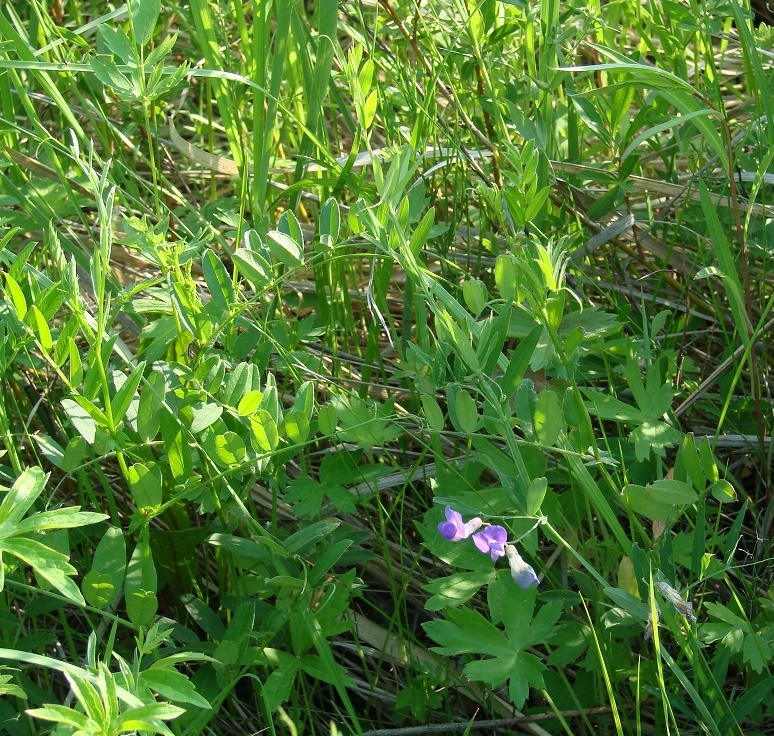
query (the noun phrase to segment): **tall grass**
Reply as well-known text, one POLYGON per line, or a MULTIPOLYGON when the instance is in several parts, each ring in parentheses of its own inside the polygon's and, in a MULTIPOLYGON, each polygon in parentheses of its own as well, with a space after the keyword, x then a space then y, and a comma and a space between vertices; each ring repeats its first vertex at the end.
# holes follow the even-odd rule
POLYGON ((182 7, 141 0, 104 13, 90 3, 30 3, 0 8, 0 256, 2 275, 0 575, 0 721, 10 734, 56 733, 396 733, 521 729, 535 733, 761 733, 772 716, 771 459, 769 207, 771 34, 740 3, 464 3, 191 3, 182 7), (444 521, 456 515, 479 537, 451 539, 444 521), (476 549, 499 526, 513 548, 476 549))

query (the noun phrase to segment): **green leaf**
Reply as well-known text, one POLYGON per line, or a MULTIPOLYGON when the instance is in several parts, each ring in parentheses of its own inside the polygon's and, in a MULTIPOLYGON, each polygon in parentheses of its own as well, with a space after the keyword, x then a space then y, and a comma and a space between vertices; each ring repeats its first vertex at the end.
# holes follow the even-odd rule
POLYGON ((335 246, 339 239, 340 225, 340 209, 337 201, 332 196, 326 200, 321 209, 318 219, 318 227, 319 237, 321 245, 327 248, 331 248, 335 246))
POLYGON ((480 367, 477 355, 473 348, 470 337, 467 333, 457 322, 453 316, 443 308, 438 309, 436 326, 441 340, 447 339, 453 347, 470 371, 474 373, 478 372, 480 367))
POLYGON ((223 412, 223 406, 210 402, 198 402, 195 404, 191 405, 192 419, 190 429, 192 433, 196 434, 213 425, 221 416, 223 412))
POLYGON ((320 432, 325 436, 330 437, 336 432, 338 417, 335 407, 329 405, 327 406, 322 406, 318 408, 318 427, 320 432))
POLYGON ((268 710, 273 713, 290 697, 300 665, 299 661, 294 657, 285 653, 278 654, 284 654, 287 659, 283 658, 280 665, 270 673, 263 686, 263 693, 268 710))
POLYGON ((130 405, 136 394, 145 369, 145 362, 143 361, 136 366, 123 384, 116 392, 111 401, 111 405, 113 420, 116 426, 120 423, 128 410, 130 405))
MULTIPOLYGON (((34 513, 24 520, 13 525, 8 536, 16 536, 36 532, 41 532, 53 530, 72 528, 94 524, 105 520, 108 516, 104 514, 91 512, 82 512, 79 507, 67 507, 51 511, 34 513)), ((2 527, 4 533, 8 527, 5 523, 2 527)))
POLYGON ((721 503, 732 502, 736 500, 736 493, 734 488, 728 480, 721 479, 710 485, 710 491, 715 499, 721 503))
POLYGON ((125 585, 126 608, 128 617, 133 624, 140 626, 146 626, 152 623, 158 607, 158 601, 156 595, 157 577, 152 555, 146 534, 136 546, 126 570, 125 585))
POLYGON ((533 328, 526 337, 521 340, 511 356, 505 373, 500 382, 503 393, 508 400, 514 394, 522 380, 531 361, 543 331, 543 327, 539 325, 533 328))
POLYGON ((142 731, 150 727, 154 732, 171 733, 167 728, 161 729, 158 724, 153 724, 154 720, 172 720, 185 713, 184 709, 165 703, 155 703, 132 709, 127 713, 121 715, 115 721, 118 728, 128 732, 142 731))
POLYGON ((684 438, 678 456, 679 461, 681 462, 689 479, 697 491, 703 491, 706 485, 706 479, 700 461, 693 435, 692 433, 687 433, 684 438))
POLYGON ((481 587, 491 582, 494 578, 494 570, 459 573, 449 576, 435 579, 424 586, 425 590, 433 594, 430 599, 426 602, 425 606, 428 611, 437 611, 449 607, 457 607, 468 601, 479 591, 481 587))
POLYGON ((518 272, 513 258, 509 256, 501 256, 497 257, 495 265, 495 281, 501 296, 507 302, 513 302, 517 301, 518 291, 518 272))
POLYGON ((509 322, 509 310, 505 309, 495 318, 487 319, 483 324, 478 341, 477 354, 483 372, 489 376, 494 371, 502 357, 503 346, 507 337, 509 322))
POLYGON ((0 504, 0 524, 4 525, 7 523, 11 525, 18 524, 43 491, 47 480, 49 476, 40 467, 32 467, 24 470, 7 493, 0 504))
POLYGON ((93 445, 96 437, 97 423, 91 415, 82 407, 80 403, 72 399, 62 399, 61 404, 76 431, 80 434, 89 445, 93 445))
POLYGON ((604 593, 621 608, 628 613, 643 622, 647 621, 650 615, 649 606, 630 593, 619 588, 607 587, 604 593))
POLYGON ((116 599, 117 590, 110 575, 100 573, 92 568, 84 577, 81 583, 81 589, 85 599, 88 604, 96 608, 105 608, 109 605, 116 599))
POLYGON ((163 444, 166 449, 166 459, 173 476, 177 479, 189 479, 193 472, 193 460, 190 447, 177 417, 165 412, 160 414, 161 435, 163 439, 163 444))
POLYGON ((61 468, 67 473, 71 473, 80 468, 84 457, 88 449, 88 444, 82 436, 75 436, 69 441, 65 450, 61 468))
POLYGON ((712 484, 719 480, 719 473, 715 459, 709 442, 709 438, 705 436, 702 440, 699 446, 699 456, 702 469, 705 476, 712 484))
POLYGON ((246 452, 245 444, 238 434, 229 431, 215 437, 214 444, 216 456, 214 459, 223 467, 229 469, 239 467, 244 459, 246 452))
POLYGON ((424 623, 423 627, 430 638, 440 645, 430 649, 442 655, 454 656, 462 654, 487 654, 495 657, 508 650, 508 641, 503 633, 491 624, 486 618, 476 611, 466 608, 450 608, 445 611, 446 620, 437 619, 424 623))
POLYGON ((89 57, 89 64, 96 77, 107 87, 117 93, 121 98, 135 99, 139 99, 139 91, 135 86, 132 81, 119 71, 111 56, 101 55, 89 57))
POLYGON ((323 487, 311 477, 302 476, 295 479, 289 484, 284 497, 285 502, 292 505, 295 514, 299 517, 308 517, 316 515, 321 509, 323 498, 323 487))
POLYGON ((278 446, 279 436, 276 423, 267 410, 260 410, 250 417, 251 435, 252 444, 256 451, 267 453, 271 452, 278 446))
POLYGON ((55 467, 62 469, 64 458, 64 450, 57 442, 47 435, 37 434, 33 436, 38 446, 40 451, 48 461, 52 463, 55 467))
POLYGON ((770 702, 772 690, 774 690, 774 676, 770 676, 745 690, 733 703, 718 724, 718 731, 722 734, 730 733, 734 725, 743 721, 747 715, 762 703, 770 702))
POLYGON ((356 509, 356 496, 344 487, 334 484, 324 484, 323 488, 325 495, 334 506, 339 513, 355 513, 356 509))
POLYGON ((44 579, 68 599, 79 605, 84 605, 84 600, 78 588, 70 578, 77 573, 76 569, 70 565, 67 556, 46 546, 38 541, 25 538, 17 537, 10 539, 5 539, 0 546, 2 552, 13 555, 32 567, 38 577, 44 579))
POLYGON ((664 422, 645 421, 629 435, 629 440, 634 443, 636 456, 639 461, 645 461, 649 456, 651 451, 659 457, 665 457, 666 449, 679 444, 682 438, 682 433, 664 422))
POLYGON ((284 235, 288 236, 297 246, 300 246, 303 254, 304 233, 298 220, 292 209, 286 209, 279 218, 277 230, 284 235))
POLYGON ((421 397, 422 406, 424 415, 433 432, 441 432, 445 425, 443 412, 434 396, 424 393, 421 397))
POLYGON ((352 396, 345 397, 337 395, 331 398, 331 403, 335 407, 342 426, 338 433, 342 441, 355 443, 360 447, 369 449, 380 447, 399 436, 402 432, 401 428, 393 423, 391 414, 392 400, 380 405, 370 400, 366 401, 352 396))
POLYGON ((127 477, 133 500, 138 508, 157 507, 161 505, 163 496, 162 489, 162 475, 161 470, 156 463, 149 462, 147 466, 141 463, 137 463, 129 468, 127 477))
POLYGON ((564 426, 564 417, 557 394, 553 390, 545 389, 538 396, 534 417, 534 427, 537 438, 540 443, 549 447, 555 445, 564 426))
POLYGON ((73 708, 56 704, 50 704, 40 708, 28 709, 25 712, 32 717, 44 720, 63 724, 77 729, 81 729, 83 733, 88 733, 89 730, 90 720, 88 716, 82 713, 77 712, 73 708))
POLYGON ((530 479, 522 478, 516 463, 507 455, 497 448, 488 440, 478 434, 473 436, 473 445, 480 455, 483 463, 495 470, 509 497, 519 511, 526 511, 527 497, 527 489, 530 479))
POLYGON ((551 191, 551 187, 544 187, 537 192, 530 200, 526 208, 524 218, 526 222, 531 222, 538 216, 545 204, 551 191))
POLYGON ((772 657, 771 649, 765 639, 757 633, 752 632, 745 637, 743 648, 743 658, 758 675, 765 670, 772 657))
POLYGON ((548 488, 548 480, 544 477, 536 478, 531 481, 527 491, 527 514, 531 515, 535 515, 539 513, 548 488))
POLYGON ((425 214, 419 224, 415 229, 410 238, 409 247, 412 253, 416 256, 427 241, 434 222, 435 214, 434 208, 430 208, 425 214))
POLYGON ((276 230, 270 230, 267 235, 267 246, 272 254, 279 262, 288 267, 295 268, 303 264, 303 246, 297 242, 289 235, 276 230))
POLYGON ((27 313, 27 303, 23 293, 18 283, 9 273, 5 273, 6 283, 6 291, 10 296, 17 317, 20 321, 24 320, 27 313))
POLYGON ((207 710, 212 707, 208 701, 197 692, 192 682, 183 674, 160 662, 141 672, 139 678, 140 684, 170 700, 189 704, 199 708, 207 710))
POLYGON ((675 480, 658 480, 645 487, 634 484, 627 485, 624 489, 624 494, 630 508, 636 513, 654 520, 665 521, 671 516, 673 519, 677 509, 695 502, 699 497, 690 485, 684 482, 675 480))
POLYGON ((137 415, 137 430, 140 437, 144 442, 149 442, 155 438, 160 428, 160 415, 164 408, 164 402, 166 395, 166 385, 163 373, 154 370, 149 376, 146 384, 141 391, 137 415))
POLYGON ((310 426, 309 421, 304 413, 300 411, 289 411, 284 418, 283 428, 288 440, 294 444, 303 444, 309 436, 310 426))
POLYGON ((161 9, 161 0, 129 0, 128 4, 134 33, 134 38, 136 43, 141 46, 145 45, 151 40, 161 9))
POLYGON ((235 264, 257 290, 271 283, 273 279, 272 268, 268 261, 260 254, 246 248, 239 248, 232 254, 232 259, 235 264))
POLYGON ((213 301, 221 311, 228 312, 235 301, 235 291, 230 277, 223 263, 213 251, 208 249, 202 258, 202 268, 209 291, 213 301))
POLYGON ((44 351, 49 352, 53 346, 52 336, 49 328, 43 315, 34 303, 30 308, 30 313, 32 316, 33 327, 38 337, 40 344, 44 351))
POLYGON ((718 215, 717 208, 710 198, 709 191, 703 181, 699 179, 698 183, 702 209, 709 233, 713 249, 715 253, 722 276, 722 281, 734 319, 735 324, 745 345, 749 340, 753 330, 746 308, 743 289, 734 257, 723 226, 718 215))
POLYGON ((672 118, 660 124, 650 127, 634 138, 620 156, 620 160, 623 161, 641 144, 653 136, 689 121, 695 117, 713 115, 712 109, 705 108, 692 111, 680 116, 672 118))
POLYGON ((101 24, 98 28, 98 38, 112 54, 116 58, 121 60, 125 64, 135 63, 137 60, 137 51, 130 39, 122 28, 114 28, 110 25, 106 24, 101 24))
POLYGON ((256 412, 260 407, 263 397, 263 392, 256 390, 250 391, 241 398, 237 407, 237 411, 240 416, 248 416, 256 412))
POLYGON ((463 389, 458 389, 453 395, 449 402, 449 407, 456 424, 465 435, 472 435, 476 432, 479 420, 478 409, 476 403, 467 391, 463 389))
POLYGON ((337 519, 328 519, 307 526, 290 536, 285 542, 284 547, 288 555, 302 554, 308 551, 315 542, 322 538, 329 536, 340 526, 341 522, 337 519))
POLYGON ((485 308, 488 300, 488 295, 486 287, 484 283, 478 279, 468 279, 463 283, 462 290, 466 306, 476 318, 485 308))
POLYGON ((508 680, 511 699, 516 708, 521 708, 528 697, 530 687, 544 689, 542 673, 546 668, 539 659, 525 650, 529 647, 541 644, 550 638, 562 609, 562 601, 555 601, 543 607, 534 622, 533 615, 537 592, 534 588, 524 591, 514 584, 508 571, 501 571, 489 585, 487 596, 493 622, 504 622, 507 637, 479 613, 469 609, 446 608, 446 621, 432 621, 423 625, 429 636, 441 645, 432 649, 446 655, 471 653, 491 655, 491 659, 474 661, 466 665, 462 672, 469 678, 487 682, 496 687, 508 680))
POLYGON ((587 408, 590 414, 594 415, 604 420, 639 423, 646 421, 647 417, 636 407, 625 403, 610 395, 602 393, 598 391, 581 388, 581 390, 588 400, 587 408))

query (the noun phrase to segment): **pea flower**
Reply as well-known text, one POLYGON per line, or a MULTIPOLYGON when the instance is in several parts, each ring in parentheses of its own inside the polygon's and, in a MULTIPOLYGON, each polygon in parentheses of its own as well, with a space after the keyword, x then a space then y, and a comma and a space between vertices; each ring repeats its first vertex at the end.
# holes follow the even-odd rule
POLYGON ((438 524, 438 532, 447 540, 453 542, 468 538, 472 534, 483 524, 482 519, 476 517, 465 523, 463 521, 460 513, 447 506, 445 510, 446 521, 438 524))
POLYGON ((512 578, 521 589, 526 590, 531 586, 539 583, 538 578, 533 568, 525 562, 518 552, 515 546, 508 544, 505 547, 505 551, 511 570, 512 578))
POLYGON ((502 526, 496 525, 492 525, 475 534, 472 538, 476 546, 481 552, 489 555, 493 562, 505 555, 505 546, 507 539, 507 532, 502 526))

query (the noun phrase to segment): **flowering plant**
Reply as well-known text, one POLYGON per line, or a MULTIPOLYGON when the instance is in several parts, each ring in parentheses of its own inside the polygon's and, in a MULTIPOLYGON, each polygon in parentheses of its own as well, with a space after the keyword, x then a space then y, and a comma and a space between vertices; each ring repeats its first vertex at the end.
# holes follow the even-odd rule
POLYGON ((446 521, 438 524, 438 531, 443 537, 449 541, 455 542, 468 537, 482 525, 483 521, 477 516, 466 523, 463 522, 461 514, 447 506, 445 510, 446 521))
POLYGON ((456 542, 471 537, 477 549, 483 553, 488 554, 495 564, 500 557, 507 556, 513 580, 521 588, 525 590, 540 582, 533 568, 523 560, 514 545, 508 543, 508 532, 503 526, 485 523, 480 517, 475 517, 467 522, 463 521, 461 514, 450 507, 445 506, 445 521, 438 523, 438 531, 447 541, 456 542))

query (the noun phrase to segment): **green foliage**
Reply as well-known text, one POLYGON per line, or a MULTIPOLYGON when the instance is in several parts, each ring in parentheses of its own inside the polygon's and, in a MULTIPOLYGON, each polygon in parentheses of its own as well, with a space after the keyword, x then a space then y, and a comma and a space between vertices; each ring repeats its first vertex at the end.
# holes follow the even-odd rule
POLYGON ((768 495, 772 405, 768 386, 772 235, 767 213, 773 138, 765 63, 770 34, 738 3, 521 3, 381 4, 263 2, 166 4, 142 0, 103 14, 92 4, 34 2, 0 9, 0 267, 0 658, 18 668, 0 667, 0 728, 14 735, 57 734, 346 732, 512 715, 512 707, 547 720, 534 733, 754 732, 772 717, 774 616, 768 495), (508 539, 496 563, 475 545, 499 526, 508 539), (447 506, 462 517, 465 539, 438 531, 447 506))
POLYGON ((517 708, 522 708, 532 686, 541 689, 546 687, 542 675, 546 666, 536 657, 525 650, 529 647, 545 644, 550 638, 555 624, 561 613, 561 603, 556 601, 539 610, 539 621, 535 620, 534 608, 537 591, 534 587, 528 591, 521 591, 513 585, 509 575, 500 575, 488 585, 491 622, 475 611, 463 608, 450 610, 445 619, 425 623, 426 632, 440 645, 433 650, 448 655, 471 654, 485 654, 492 658, 469 661, 463 672, 471 679, 484 681, 496 687, 507 680, 510 699, 517 708), (498 629, 495 624, 502 624, 504 631, 498 629))
MULTIPOLYGON (((68 561, 68 556, 39 540, 41 536, 53 530, 63 530, 94 524, 107 518, 104 514, 80 511, 80 507, 68 507, 44 512, 28 513, 44 490, 48 477, 39 467, 26 469, 11 487, 7 489, 0 505, 0 555, 3 559, 14 558, 31 567, 40 581, 49 583, 64 596, 75 603, 82 603, 83 599, 77 587, 70 578, 78 572, 68 561)), ((5 571, 0 576, 0 591, 5 583, 5 571)))

